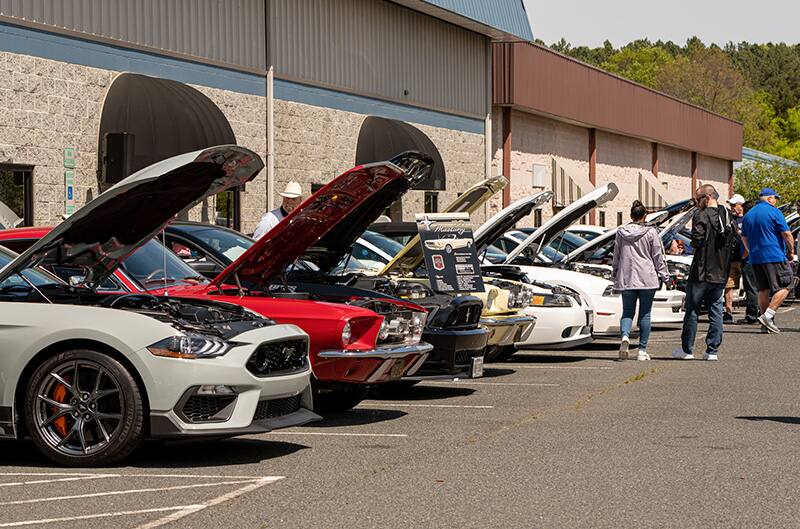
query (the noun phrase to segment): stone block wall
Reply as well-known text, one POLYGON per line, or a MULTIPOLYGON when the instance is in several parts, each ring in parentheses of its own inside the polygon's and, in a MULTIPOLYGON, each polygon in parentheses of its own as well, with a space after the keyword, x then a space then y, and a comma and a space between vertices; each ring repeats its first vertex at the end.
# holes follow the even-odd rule
POLYGON ((697 160, 698 168, 698 180, 703 184, 707 183, 713 185, 717 190, 722 200, 727 199, 729 190, 728 180, 729 176, 729 162, 725 160, 698 154, 697 160))
MULTIPOLYGON (((76 148, 75 203, 79 208, 98 195, 97 163, 98 131, 105 94, 118 72, 66 63, 19 54, 0 52, 0 73, 7 81, 0 90, 0 162, 34 166, 34 224, 51 225, 60 222, 65 211, 63 153, 65 147, 76 148)), ((298 180, 307 195, 313 182, 323 184, 354 165, 358 133, 365 115, 286 101, 275 100, 275 192, 280 192, 289 180, 298 180)), ((443 207, 463 190, 484 177, 484 135, 416 124, 440 149, 447 173, 447 190, 439 193, 439 206, 443 207)), ((267 144, 266 97, 193 85, 219 107, 231 124, 238 143, 256 152, 266 161, 267 144)), ((242 232, 249 233, 253 231, 267 208, 267 190, 266 169, 246 186, 242 198, 242 232)), ((414 213, 423 211, 423 191, 413 191, 404 200, 404 220, 412 220, 414 213)), ((189 218, 193 220, 214 221, 215 205, 212 198, 191 210, 189 218)), ((475 218, 481 222, 486 218, 482 210, 475 218)))
POLYGON ((606 226, 612 227, 617 226, 621 213, 622 223, 629 222, 630 208, 634 200, 640 199, 639 192, 639 175, 646 172, 652 175, 652 146, 650 142, 598 130, 596 138, 597 144, 597 186, 613 182, 619 187, 619 193, 616 198, 605 205, 606 226))
POLYGON ((671 196, 681 199, 692 197, 691 180, 691 152, 663 145, 659 145, 659 180, 666 183, 666 187, 671 196))
MULTIPOLYGON (((312 184, 324 184, 354 165, 359 129, 366 115, 283 100, 275 100, 275 203, 279 205, 280 197, 276 195, 292 180, 300 182, 305 196, 310 193, 312 184)), ((438 203, 441 209, 457 197, 458 193, 484 178, 484 135, 410 123, 429 136, 441 153, 447 176, 446 191, 439 192, 438 203)), ((403 197, 404 220, 413 220, 414 214, 424 211, 424 191, 411 191, 403 197)), ((483 222, 485 217, 482 210, 473 216, 476 222, 483 222)))

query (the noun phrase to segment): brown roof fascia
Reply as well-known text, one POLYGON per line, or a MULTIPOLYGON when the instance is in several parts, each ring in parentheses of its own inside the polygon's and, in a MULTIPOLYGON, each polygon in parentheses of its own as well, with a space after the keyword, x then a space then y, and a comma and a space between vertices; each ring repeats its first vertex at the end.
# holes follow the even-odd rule
POLYGON ((493 101, 495 105, 512 106, 520 110, 552 116, 562 120, 677 147, 728 160, 741 159, 742 124, 736 121, 563 55, 538 44, 493 44, 494 73, 493 78, 493 101))

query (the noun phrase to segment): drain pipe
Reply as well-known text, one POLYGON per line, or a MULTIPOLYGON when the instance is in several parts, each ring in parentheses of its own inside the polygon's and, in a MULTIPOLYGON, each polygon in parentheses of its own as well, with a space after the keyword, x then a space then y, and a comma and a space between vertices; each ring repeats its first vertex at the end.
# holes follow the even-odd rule
POLYGON ((271 212, 274 208, 274 187, 275 183, 274 152, 274 68, 271 64, 267 74, 267 154, 267 210, 271 212))

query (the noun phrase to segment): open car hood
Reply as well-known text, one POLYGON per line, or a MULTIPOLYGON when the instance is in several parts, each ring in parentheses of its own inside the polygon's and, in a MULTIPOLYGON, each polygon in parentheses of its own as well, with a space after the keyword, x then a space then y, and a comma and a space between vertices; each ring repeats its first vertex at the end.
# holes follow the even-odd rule
POLYGON ((12 274, 33 266, 44 265, 78 266, 86 268, 85 283, 90 286, 98 284, 140 246, 152 238, 177 215, 186 211, 205 198, 251 180, 264 166, 259 156, 249 150, 236 145, 214 147, 169 158, 147 167, 126 178, 103 193, 62 222, 0 271, 0 281, 12 274))
POLYGON ((693 217, 695 212, 695 208, 691 208, 681 213, 683 214, 675 216, 665 225, 664 225, 659 234, 662 240, 682 230, 690 222, 693 217))
POLYGON ((258 285, 266 284, 289 265, 301 257, 315 263, 322 272, 329 272, 350 252, 353 243, 382 212, 419 181, 427 177, 433 165, 432 159, 423 153, 406 152, 388 161, 357 166, 338 176, 307 199, 217 276, 211 283, 218 286, 233 280, 258 285))
MULTIPOLYGON (((624 224, 608 230, 606 232, 576 249, 565 256, 561 262, 568 263, 578 260, 582 257, 590 257, 599 249, 609 244, 613 244, 618 230, 626 224, 624 224)), ((651 226, 657 226, 664 222, 669 216, 669 211, 665 209, 648 214, 645 218, 645 224, 651 226)))
MULTIPOLYGON (((439 213, 456 213, 463 212, 472 213, 484 204, 496 193, 508 184, 508 180, 502 176, 492 177, 472 186, 457 198, 439 213)), ((379 275, 400 274, 410 274, 420 267, 424 259, 418 233, 407 244, 379 273, 379 275)))
POLYGON ((546 246, 571 224, 596 207, 617 197, 618 191, 616 184, 610 183, 599 187, 571 204, 555 215, 532 233, 508 255, 505 264, 510 263, 526 249, 531 246, 534 255, 538 254, 541 248, 546 246))
POLYGON ((533 210, 552 198, 554 192, 550 191, 543 191, 534 195, 517 201, 500 211, 478 228, 474 233, 474 240, 477 253, 480 254, 489 246, 499 239, 503 234, 510 230, 522 219, 530 215, 533 210))

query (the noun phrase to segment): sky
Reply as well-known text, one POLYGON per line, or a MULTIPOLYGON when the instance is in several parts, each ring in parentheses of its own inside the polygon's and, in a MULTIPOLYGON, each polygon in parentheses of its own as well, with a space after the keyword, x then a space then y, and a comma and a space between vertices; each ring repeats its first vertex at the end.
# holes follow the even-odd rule
POLYGON ((617 47, 639 38, 648 38, 652 41, 669 39, 681 45, 690 37, 695 35, 705 42, 723 45, 730 41, 745 41, 758 43, 773 42, 800 43, 800 0, 761 0, 754 2, 723 0, 639 0, 524 0, 535 37, 551 44, 563 37, 573 45, 601 46, 607 38, 617 47))

